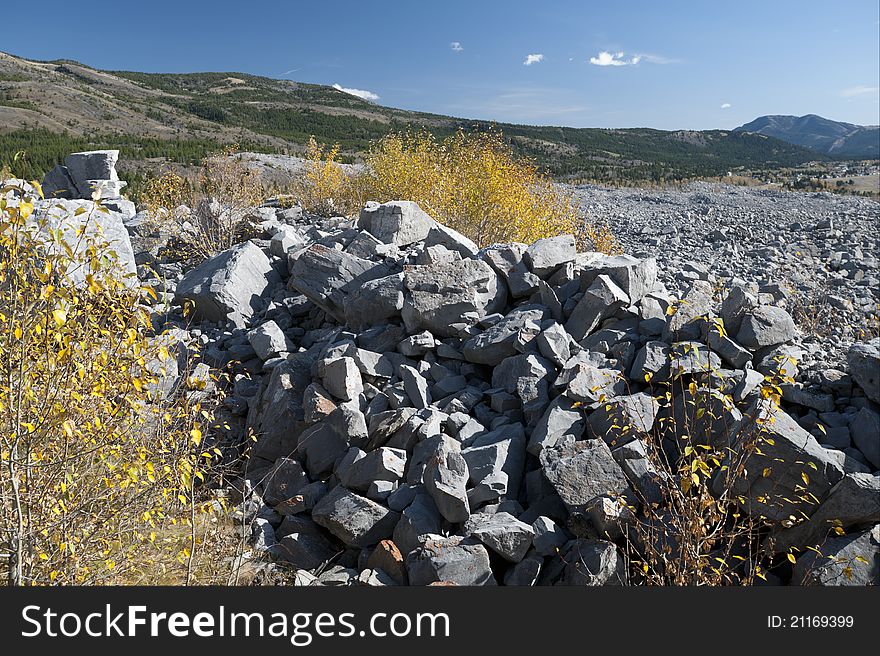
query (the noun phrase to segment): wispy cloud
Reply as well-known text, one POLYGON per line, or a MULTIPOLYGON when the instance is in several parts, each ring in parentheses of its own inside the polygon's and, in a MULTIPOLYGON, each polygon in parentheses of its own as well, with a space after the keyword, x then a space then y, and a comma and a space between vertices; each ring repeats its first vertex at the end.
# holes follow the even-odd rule
POLYGON ((847 88, 840 91, 840 95, 844 97, 854 97, 866 95, 875 95, 880 93, 880 87, 863 85, 858 85, 856 86, 847 88))
POLYGON ((532 54, 528 54, 526 58, 522 64, 526 66, 531 66, 532 64, 541 63, 544 59, 544 55, 540 53, 536 53, 532 54))
POLYGON ((647 63, 662 65, 681 63, 682 60, 654 54, 641 53, 638 57, 647 63))
POLYGON ((617 52, 601 51, 596 56, 589 58, 589 63, 598 66, 620 66, 637 65, 642 62, 661 65, 679 63, 680 60, 654 54, 639 53, 630 55, 622 51, 617 52))
POLYGON ((464 49, 461 43, 457 41, 454 41, 450 43, 450 49, 454 52, 462 52, 464 49))
POLYGON ((606 51, 600 51, 598 55, 590 58, 589 62, 594 65, 599 66, 619 66, 634 65, 638 64, 641 59, 641 55, 635 55, 627 59, 624 52, 619 52, 613 53, 606 51))
POLYGON ((301 68, 295 68, 284 72, 280 74, 281 77, 286 76, 301 70, 301 68))
POLYGON ((343 87, 337 83, 332 85, 334 89, 360 98, 372 102, 378 101, 381 97, 379 95, 371 91, 354 88, 349 88, 343 87))
POLYGON ((726 103, 722 103, 720 107, 722 109, 726 109, 731 107, 731 103, 725 102, 726 103))

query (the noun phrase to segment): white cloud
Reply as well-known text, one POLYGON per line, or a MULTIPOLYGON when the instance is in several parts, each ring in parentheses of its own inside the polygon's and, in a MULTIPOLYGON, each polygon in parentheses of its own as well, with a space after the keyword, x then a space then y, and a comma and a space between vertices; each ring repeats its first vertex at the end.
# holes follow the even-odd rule
POLYGON ((865 95, 875 95, 880 93, 880 87, 863 85, 860 85, 844 89, 839 93, 844 97, 853 97, 865 95))
POLYGON ((526 58, 522 65, 529 66, 536 63, 541 63, 544 59, 544 55, 540 53, 536 53, 534 54, 528 54, 526 58))
POLYGON ((372 102, 379 101, 380 96, 370 91, 353 88, 349 88, 343 87, 337 83, 332 85, 334 89, 360 98, 372 102))
POLYGON ((731 103, 725 102, 726 103, 722 103, 720 107, 722 109, 726 109, 731 107, 731 103))
POLYGON ((454 41, 450 43, 450 47, 453 52, 462 52, 464 49, 461 43, 456 41, 454 41))
POLYGON ((637 65, 641 62, 656 64, 667 64, 678 63, 678 60, 673 59, 657 55, 639 53, 627 57, 625 52, 617 52, 601 51, 595 56, 590 58, 589 63, 599 66, 618 66, 637 65))
POLYGON ((590 58, 589 62, 594 65, 601 66, 622 66, 638 64, 641 59, 641 55, 636 55, 629 59, 625 59, 625 53, 621 52, 613 53, 605 51, 600 51, 597 56, 590 58))

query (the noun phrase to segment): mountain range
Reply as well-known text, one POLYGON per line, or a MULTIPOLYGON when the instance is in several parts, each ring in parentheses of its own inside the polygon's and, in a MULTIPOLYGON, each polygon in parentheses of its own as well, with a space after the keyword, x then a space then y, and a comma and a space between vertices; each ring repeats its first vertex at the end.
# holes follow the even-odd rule
POLYGON ((762 116, 735 129, 735 131, 761 134, 779 139, 795 145, 802 146, 826 156, 838 159, 880 159, 880 126, 864 126, 830 120, 814 114, 809 114, 800 117, 787 115, 772 115, 762 116))
POLYGON ((171 74, 100 70, 71 60, 33 61, 0 52, 0 166, 11 164, 13 154, 24 149, 28 157, 15 163, 20 175, 37 177, 72 151, 102 148, 121 148, 123 165, 131 170, 165 161, 192 164, 211 151, 230 144, 258 152, 299 154, 312 134, 321 143, 340 143, 344 161, 356 161, 372 141, 394 131, 428 130, 440 138, 460 129, 500 129, 517 152, 529 157, 559 179, 626 180, 665 180, 724 175, 729 171, 791 166, 826 157, 783 136, 764 134, 760 129, 668 131, 645 128, 611 129, 520 125, 472 120, 380 106, 332 87, 230 72, 171 74))

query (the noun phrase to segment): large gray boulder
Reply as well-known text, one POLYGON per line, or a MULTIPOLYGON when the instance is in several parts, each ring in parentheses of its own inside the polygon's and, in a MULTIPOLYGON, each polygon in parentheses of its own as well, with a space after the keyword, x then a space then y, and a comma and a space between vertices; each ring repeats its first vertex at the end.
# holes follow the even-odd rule
POLYGON ((466 521, 470 515, 470 508, 466 488, 469 477, 468 466, 460 451, 460 446, 451 438, 442 435, 436 450, 431 456, 425 467, 424 476, 425 487, 444 518, 451 523, 458 523, 466 521))
POLYGON ((785 412, 769 400, 758 398, 743 413, 743 419, 734 427, 729 440, 734 453, 746 453, 742 468, 737 467, 730 457, 724 463, 731 468, 716 476, 713 483, 716 494, 722 494, 728 485, 733 495, 744 499, 743 505, 747 512, 779 522, 792 517, 808 517, 814 513, 833 487, 843 478, 844 472, 839 460, 819 445, 815 438, 785 412))
POLYGON ((593 259, 586 265, 581 274, 581 288, 585 289, 600 275, 606 275, 629 297, 632 303, 636 303, 657 286, 657 280, 658 270, 655 258, 641 259, 625 254, 613 256, 604 255, 593 259))
POLYGON ((566 564, 563 575, 557 585, 597 586, 612 585, 626 585, 627 578, 625 564, 614 543, 602 540, 586 540, 582 539, 573 541, 564 549, 562 558, 566 564))
POLYGON ((316 305, 324 310, 340 323, 344 323, 346 319, 345 302, 347 296, 369 281, 388 275, 389 271, 385 264, 363 259, 345 252, 316 243, 307 248, 296 260, 291 268, 291 274, 287 285, 303 294, 316 305))
POLYGON ((557 270, 562 264, 574 260, 577 254, 575 240, 572 235, 561 235, 561 236, 539 239, 529 246, 524 253, 524 260, 534 274, 542 278, 547 278, 557 270))
POLYGON ((72 199, 79 198, 81 194, 79 190, 69 174, 67 167, 60 165, 56 165, 47 173, 43 180, 41 185, 45 199, 53 198, 72 199))
POLYGON ((462 349, 462 353, 468 361, 493 366, 498 365, 503 360, 516 354, 516 345, 519 335, 524 331, 530 331, 536 335, 541 329, 540 325, 545 313, 543 308, 527 307, 513 310, 505 317, 489 328, 466 341, 462 349))
POLYGON ((701 338, 705 321, 712 309, 713 301, 713 288, 707 281, 696 280, 678 304, 674 306, 674 313, 667 318, 667 322, 662 337, 663 341, 668 343, 680 341, 697 340, 701 338))
POLYGON ((847 358, 851 374, 860 387, 864 390, 866 396, 876 403, 880 403, 880 338, 876 338, 868 342, 853 344, 848 351, 847 358))
POLYGON ((355 329, 362 329, 369 326, 383 324, 399 317, 404 304, 403 283, 403 273, 398 273, 367 281, 351 290, 344 298, 343 305, 346 322, 355 329))
POLYGON ((526 443, 525 432, 520 422, 501 426, 495 430, 477 436, 469 446, 460 452, 467 465, 469 477, 473 486, 467 493, 470 506, 477 507, 485 503, 517 498, 525 465, 526 454, 525 449, 526 443))
POLYGON ((176 288, 176 300, 181 303, 188 302, 194 305, 194 317, 199 320, 218 322, 230 321, 238 327, 245 327, 250 318, 262 305, 261 296, 272 286, 281 281, 264 250, 251 242, 243 242, 205 261, 185 275, 176 288))
POLYGON ((744 316, 737 335, 736 342, 751 349, 765 348, 775 346, 790 341, 796 337, 797 331, 793 319, 784 309, 774 306, 764 305, 756 308, 744 316))
POLYGON ((384 243, 403 247, 426 239, 431 229, 436 222, 413 201, 392 201, 384 204, 371 203, 361 210, 359 222, 360 227, 367 230, 378 239, 384 243))
POLYGON ((506 290, 495 271, 482 260, 463 260, 450 263, 407 267, 404 273, 404 302, 402 317, 408 331, 414 333, 426 330, 437 336, 455 336, 461 327, 477 323, 483 317, 504 307, 506 290))
POLYGON ((602 274, 597 276, 575 307, 565 325, 567 332, 576 340, 582 340, 595 330, 599 325, 601 321, 613 315, 617 310, 630 304, 630 298, 609 276, 602 274))
POLYGON ((540 460, 544 476, 551 484, 568 509, 570 513, 584 513, 589 505, 597 498, 603 496, 617 497, 625 495, 630 491, 628 483, 623 471, 613 457, 609 448, 603 440, 595 439, 581 441, 545 449, 540 453, 540 460))
POLYGON ((306 352, 292 354, 288 359, 273 369, 270 375, 264 377, 259 391, 250 404, 246 427, 253 435, 256 440, 253 446, 253 455, 271 461, 293 454, 297 448, 299 435, 306 426, 303 402, 303 393, 312 382, 311 369, 315 356, 306 352))
POLYGON ((115 168, 119 157, 119 150, 98 150, 73 153, 65 158, 64 163, 69 175, 83 194, 86 190, 85 183, 92 180, 108 180, 115 181, 119 179, 115 168))
MULTIPOLYGON (((44 226, 42 231, 48 239, 50 231, 60 230, 63 240, 70 246, 77 257, 82 257, 91 244, 105 246, 109 251, 115 253, 116 261, 115 265, 120 277, 124 277, 126 283, 134 287, 137 283, 135 258, 129 234, 124 224, 125 216, 106 207, 102 207, 90 200, 70 200, 58 198, 36 203, 36 210, 29 220, 31 225, 41 222, 44 226)), ((81 283, 85 281, 85 276, 91 272, 90 266, 77 266, 71 268, 68 272, 74 282, 81 283)))
POLYGON ((425 247, 429 248, 433 246, 442 246, 451 251, 458 252, 462 257, 466 258, 475 256, 479 250, 478 245, 468 238, 457 231, 440 223, 435 222, 431 227, 427 235, 424 240, 425 247))

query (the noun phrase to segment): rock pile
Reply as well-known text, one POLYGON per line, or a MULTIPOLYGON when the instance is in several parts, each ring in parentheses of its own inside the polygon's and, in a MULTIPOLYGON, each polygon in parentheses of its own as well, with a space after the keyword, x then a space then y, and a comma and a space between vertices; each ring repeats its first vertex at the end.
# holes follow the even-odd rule
MULTIPOLYGON (((101 201, 112 211, 98 214, 122 253, 123 266, 160 291, 153 324, 176 358, 163 364, 159 395, 172 394, 186 380, 201 380, 201 395, 212 393, 211 369, 231 374, 222 414, 230 436, 221 446, 233 452, 249 444, 247 467, 241 476, 239 516, 251 542, 250 560, 267 569, 290 567, 302 585, 617 585, 635 582, 623 556, 626 542, 642 539, 643 508, 665 508, 669 488, 680 485, 675 469, 658 466, 658 453, 673 463, 698 446, 747 455, 734 480, 712 479, 716 494, 729 485, 745 512, 766 521, 762 560, 772 583, 828 585, 878 583, 880 573, 880 339, 854 343, 829 367, 793 322, 780 289, 733 275, 721 279, 704 266, 659 266, 655 257, 578 252, 571 236, 482 248, 427 216, 414 202, 369 203, 356 220, 308 217, 299 208, 255 207, 248 217, 259 235, 188 270, 162 247, 167 241, 127 205, 101 201), (798 370, 807 352, 813 357, 808 377, 798 370)), ((80 196, 98 180, 115 181, 115 154, 80 153, 46 178, 77 189, 75 197, 38 202, 37 215, 96 209, 80 196)))
MULTIPOLYGON (((759 432, 765 440, 733 485, 745 512, 766 517, 773 527, 766 542, 768 555, 819 543, 827 556, 860 548, 869 564, 853 580, 877 580, 878 468, 878 340, 851 348, 849 372, 828 369, 821 384, 798 384, 799 332, 774 295, 742 281, 721 288, 698 278, 676 299, 660 280, 655 259, 578 252, 568 235, 526 244, 498 244, 481 250, 463 236, 436 223, 412 202, 369 204, 357 220, 315 221, 295 210, 261 209, 257 217, 264 236, 222 253, 187 273, 175 288, 177 303, 192 303, 201 326, 188 334, 204 343, 203 359, 213 367, 232 367, 235 383, 225 405, 253 439, 243 511, 256 551, 298 569, 298 582, 316 584, 604 585, 629 581, 620 544, 642 504, 663 504, 670 473, 659 470, 649 451, 658 443, 674 461, 683 443, 743 447, 759 432), (846 537, 826 541, 833 519, 846 537), (771 402, 773 386, 781 393, 781 407, 771 402), (792 515, 809 519, 791 526, 792 515)), ((801 557, 786 582, 850 582, 831 561, 801 557)))

